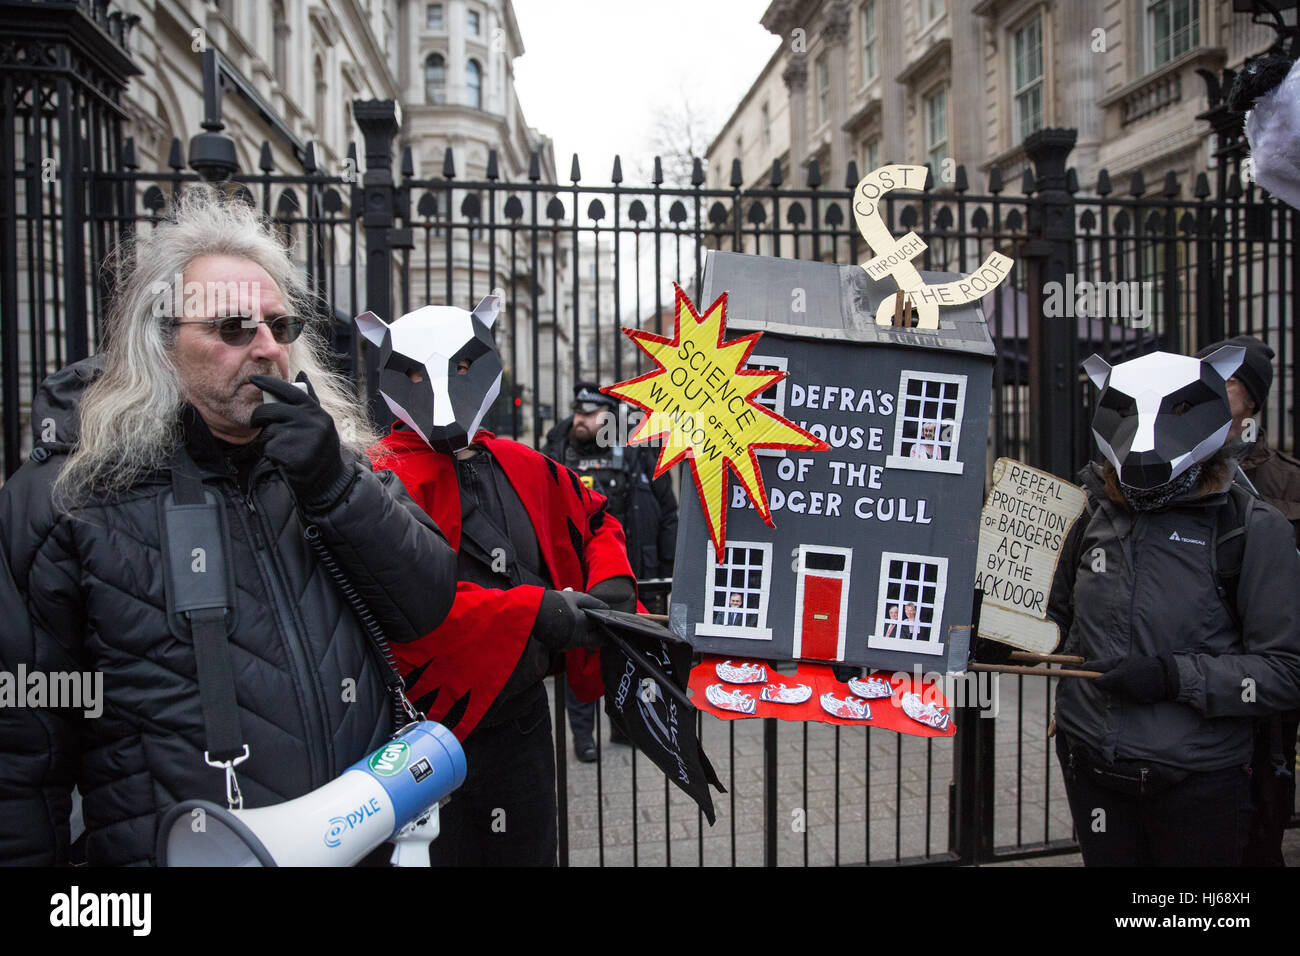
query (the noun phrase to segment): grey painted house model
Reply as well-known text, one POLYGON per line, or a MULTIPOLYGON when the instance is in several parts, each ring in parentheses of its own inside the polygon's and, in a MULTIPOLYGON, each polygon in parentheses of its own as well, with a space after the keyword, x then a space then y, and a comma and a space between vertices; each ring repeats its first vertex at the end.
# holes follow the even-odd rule
MULTIPOLYGON (((892 670, 959 671, 965 669, 983 491, 994 347, 975 304, 942 309, 937 331, 875 325, 876 306, 897 291, 892 280, 872 281, 860 267, 709 251, 700 309, 728 291, 726 339, 757 330, 764 333, 750 357, 749 367, 782 368, 789 376, 756 399, 832 445, 827 453, 760 450, 759 461, 776 528, 767 528, 735 479, 730 483, 724 559, 717 560, 692 481, 684 481, 670 617, 672 626, 700 651, 733 657, 832 661, 892 670)), ((951 280, 950 274, 921 273, 928 283, 951 280)))

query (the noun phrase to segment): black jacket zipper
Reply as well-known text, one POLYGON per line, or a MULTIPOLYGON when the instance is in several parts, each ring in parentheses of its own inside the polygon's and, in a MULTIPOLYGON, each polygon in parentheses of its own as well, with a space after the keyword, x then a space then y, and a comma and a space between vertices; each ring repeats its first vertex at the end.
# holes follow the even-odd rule
MULTIPOLYGON (((1135 613, 1140 575, 1140 566, 1139 557, 1143 534, 1146 528, 1145 515, 1135 511, 1132 521, 1132 537, 1130 549, 1132 572, 1130 586, 1130 606, 1125 650, 1123 656, 1126 661, 1133 655, 1135 627, 1135 613)), ((1125 703, 1122 698, 1117 701, 1118 713, 1115 738, 1115 757, 1118 758, 1126 712, 1125 703)))
POLYGON ((302 637, 285 600, 283 575, 267 543, 269 535, 264 533, 263 517, 254 500, 254 478, 243 501, 251 518, 249 530, 254 544, 254 554, 263 573, 274 608, 275 616, 293 664, 291 676, 298 688, 300 697, 304 702, 305 745, 308 758, 312 790, 332 780, 333 770, 324 742, 328 734, 318 683, 314 678, 302 637))

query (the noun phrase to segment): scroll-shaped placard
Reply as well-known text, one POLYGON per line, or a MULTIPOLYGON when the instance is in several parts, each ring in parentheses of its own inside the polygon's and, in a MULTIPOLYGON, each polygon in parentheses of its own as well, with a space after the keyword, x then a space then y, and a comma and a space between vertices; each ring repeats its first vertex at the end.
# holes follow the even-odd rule
POLYGON ((1046 618, 1047 601, 1063 544, 1071 528, 1085 508, 1085 491, 1051 474, 1005 457, 994 462, 993 483, 981 515, 975 587, 984 591, 979 620, 979 635, 1035 653, 1051 653, 1060 641, 1059 627, 1046 618))
MULTIPOLYGON (((879 202, 884 195, 896 189, 921 191, 924 187, 927 171, 924 165, 891 164, 877 168, 864 176, 855 187, 853 209, 858 228, 875 256, 861 265, 874 281, 891 275, 909 305, 917 311, 917 329, 938 329, 939 307, 969 303, 986 295, 1009 276, 1014 260, 992 251, 978 268, 960 279, 937 285, 927 285, 912 261, 928 247, 913 231, 898 239, 893 236, 880 213, 879 202)), ((899 308, 894 297, 887 297, 878 307, 875 320, 877 325, 892 325, 899 308)))

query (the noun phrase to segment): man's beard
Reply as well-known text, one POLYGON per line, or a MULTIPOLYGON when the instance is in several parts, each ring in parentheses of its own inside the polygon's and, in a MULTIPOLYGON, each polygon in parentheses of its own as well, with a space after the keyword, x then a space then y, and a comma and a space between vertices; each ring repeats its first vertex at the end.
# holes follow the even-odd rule
POLYGON ((209 409, 229 421, 242 427, 249 427, 253 412, 264 402, 260 389, 254 398, 251 392, 245 394, 244 389, 252 375, 263 375, 279 379, 279 371, 273 362, 250 362, 241 368, 240 376, 222 390, 210 388, 207 382, 199 382, 196 390, 209 409))

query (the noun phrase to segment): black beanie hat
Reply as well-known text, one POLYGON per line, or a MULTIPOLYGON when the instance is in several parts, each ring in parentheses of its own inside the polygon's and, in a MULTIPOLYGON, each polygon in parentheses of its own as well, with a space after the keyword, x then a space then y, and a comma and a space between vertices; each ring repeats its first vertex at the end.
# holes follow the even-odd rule
POLYGON ((1245 349, 1245 355, 1241 365, 1233 375, 1246 389, 1257 410, 1262 410, 1273 379, 1273 370, 1271 362, 1275 354, 1272 348, 1254 336, 1246 335, 1239 335, 1232 338, 1212 344, 1200 350, 1196 357, 1203 358, 1223 346, 1237 346, 1245 349))

